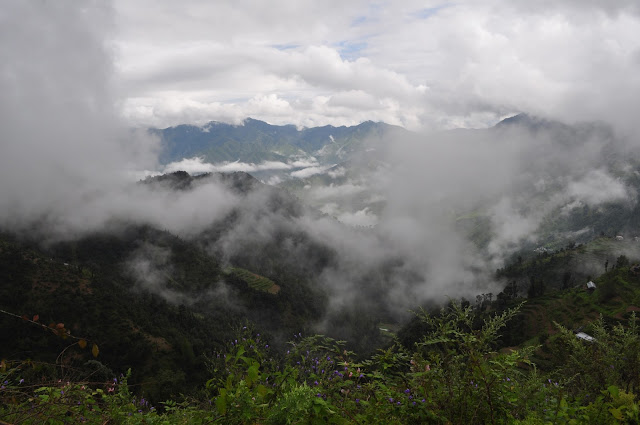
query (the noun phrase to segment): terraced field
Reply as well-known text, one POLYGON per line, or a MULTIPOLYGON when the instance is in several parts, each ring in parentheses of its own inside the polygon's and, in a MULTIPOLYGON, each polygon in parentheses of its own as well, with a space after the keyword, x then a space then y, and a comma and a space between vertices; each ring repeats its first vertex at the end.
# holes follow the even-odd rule
POLYGON ((230 274, 243 281, 250 287, 254 289, 276 295, 280 290, 280 286, 271 280, 263 276, 254 273, 248 270, 240 268, 231 268, 226 271, 230 274))

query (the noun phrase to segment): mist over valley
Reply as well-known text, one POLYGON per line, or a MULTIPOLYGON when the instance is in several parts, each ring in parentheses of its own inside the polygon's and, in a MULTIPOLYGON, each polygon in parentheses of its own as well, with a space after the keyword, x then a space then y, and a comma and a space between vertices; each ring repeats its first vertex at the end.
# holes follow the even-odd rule
MULTIPOLYGON (((566 0, 547 8, 500 1, 423 6, 408 2, 405 6, 350 4, 328 26, 314 24, 330 9, 308 4, 290 16, 276 16, 261 8, 221 5, 237 29, 215 17, 215 26, 194 17, 219 15, 202 2, 192 1, 181 10, 164 1, 143 18, 139 6, 122 2, 9 2, 0 6, 0 266, 0 359, 35 359, 44 363, 69 345, 16 322, 23 314, 27 323, 101 347, 90 362, 79 355, 54 357, 52 371, 69 366, 74 377, 95 376, 98 381, 132 369, 131 382, 155 402, 182 394, 197 397, 230 346, 238 351, 238 335, 251 332, 252 344, 285 355, 305 338, 330 338, 364 364, 382 351, 418 347, 437 326, 419 314, 448 317, 440 308, 468 308, 482 318, 523 308, 491 345, 492 353, 511 347, 545 345, 554 321, 572 329, 591 325, 599 314, 625 327, 640 303, 636 287, 640 249, 640 150, 635 109, 640 88, 637 31, 640 20, 637 6, 591 3, 583 9, 566 0), (589 300, 583 287, 589 280, 600 287, 589 300), (164 21, 176 24, 167 34, 158 30, 164 21), (424 35, 424 43, 406 35, 413 31, 424 35)), ((480 318, 460 329, 481 332, 480 318)), ((537 352, 543 366, 550 356, 537 352)))

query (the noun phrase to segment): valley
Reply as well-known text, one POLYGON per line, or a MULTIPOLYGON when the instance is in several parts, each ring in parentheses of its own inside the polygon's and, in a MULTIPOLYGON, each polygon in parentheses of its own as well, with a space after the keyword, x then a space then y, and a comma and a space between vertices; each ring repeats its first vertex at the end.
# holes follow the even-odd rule
MULTIPOLYGON (((468 183, 479 190, 484 183, 453 175, 451 182, 435 185, 423 180, 439 170, 405 168, 414 157, 388 155, 394 145, 416 146, 418 136, 370 123, 366 127, 300 131, 287 127, 274 127, 252 120, 243 128, 215 124, 200 130, 188 126, 163 131, 169 155, 180 155, 172 145, 182 140, 182 149, 213 170, 220 166, 203 161, 224 157, 225 145, 206 141, 256 137, 236 159, 258 169, 269 161, 282 182, 271 186, 275 174, 242 172, 174 172, 148 177, 126 189, 167 208, 162 215, 144 213, 136 221, 115 215, 106 227, 83 230, 77 237, 52 237, 46 223, 33 223, 32 233, 5 231, 2 238, 0 308, 16 316, 1 316, 3 359, 37 361, 32 377, 50 375, 60 366, 69 380, 115 375, 131 370, 127 383, 154 403, 187 395, 197 397, 210 379, 212 363, 243 328, 255 329, 274 353, 284 353, 293 336, 321 334, 343 344, 361 362, 393 346, 412 351, 431 329, 411 311, 422 309, 437 318, 442 305, 460 303, 482 319, 521 305, 492 345, 495 350, 532 350, 529 356, 545 374, 556 371, 563 329, 593 331, 600 319, 609 327, 627 324, 640 305, 640 277, 631 267, 640 260, 640 244, 636 237, 638 181, 632 158, 592 156, 591 171, 557 168, 549 161, 529 163, 513 181, 473 193, 455 185, 468 183), (21 315, 64 324, 64 330, 100 348, 97 358, 31 325, 15 321, 21 315), (293 156, 270 157, 269 149, 279 149, 288 140, 300 150, 293 156), (303 165, 294 165, 302 146, 311 146, 303 165), (371 221, 349 221, 346 214, 363 212, 371 221), (312 168, 314 175, 297 178, 295 173, 312 168), (323 157, 335 143, 345 148, 323 157), (587 281, 594 281, 598 289, 586 291, 587 281), (198 211, 189 223, 190 208, 198 211)), ((480 166, 514 139, 529 143, 524 152, 554 146, 566 155, 580 148, 579 137, 595 137, 592 132, 522 116, 515 124, 508 120, 492 129, 467 133, 462 140, 450 141, 451 134, 437 136, 431 143, 477 144, 496 151, 479 158, 480 166)))

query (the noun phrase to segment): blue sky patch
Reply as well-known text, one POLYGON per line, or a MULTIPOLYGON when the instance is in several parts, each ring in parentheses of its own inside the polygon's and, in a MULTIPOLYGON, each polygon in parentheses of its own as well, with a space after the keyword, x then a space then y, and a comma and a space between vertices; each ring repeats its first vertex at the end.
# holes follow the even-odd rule
POLYGON ((275 44, 271 46, 275 48, 275 49, 283 51, 288 50, 295 49, 301 46, 298 44, 275 44))
POLYGON ((354 42, 345 40, 335 44, 335 45, 341 57, 344 59, 352 61, 362 56, 360 53, 363 50, 368 46, 366 42, 354 42))
POLYGON ((435 15, 442 10, 448 7, 452 6, 452 4, 444 4, 434 7, 421 9, 416 11, 411 15, 419 19, 427 19, 435 15))

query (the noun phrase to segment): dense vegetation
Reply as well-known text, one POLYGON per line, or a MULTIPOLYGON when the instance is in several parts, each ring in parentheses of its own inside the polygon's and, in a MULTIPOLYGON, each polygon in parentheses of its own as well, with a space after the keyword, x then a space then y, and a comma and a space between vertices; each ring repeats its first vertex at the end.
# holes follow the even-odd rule
MULTIPOLYGON (((634 313, 640 308, 640 276, 635 265, 636 241, 603 236, 583 245, 569 244, 559 249, 518 256, 495 274, 506 285, 498 294, 479 294, 475 300, 452 301, 445 307, 424 306, 407 325, 387 324, 390 314, 355 304, 327 316, 327 296, 312 278, 335 261, 336 252, 288 226, 277 228, 272 239, 250 241, 232 253, 218 251, 220 242, 242 217, 241 211, 233 211, 189 241, 146 225, 113 222, 108 230, 85 235, 79 239, 46 244, 3 233, 0 243, 0 420, 10 423, 372 423, 638 423, 639 407, 635 400, 640 382, 640 334, 634 313), (322 317, 328 335, 313 335, 313 327, 322 317), (583 331, 595 339, 577 339, 576 331, 583 331), (583 286, 590 279, 597 288, 588 292, 583 286)), ((159 189, 187 190, 210 178, 220 179, 240 197, 260 187, 260 183, 246 174, 191 176, 183 172, 145 181, 159 189)), ((302 207, 283 191, 270 190, 257 214, 291 218, 300 217, 302 207)), ((392 257, 377 270, 365 273, 357 283, 365 300, 384 304, 376 290, 401 263, 392 257)))
MULTIPOLYGON (((56 360, 65 366, 65 379, 76 379, 89 375, 102 377, 131 369, 130 382, 150 399, 159 401, 181 394, 196 394, 208 378, 205 365, 207 356, 222 348, 232 334, 233 326, 247 319, 259 324, 264 331, 280 334, 303 330, 322 306, 322 298, 313 298, 316 291, 286 274, 277 275, 280 290, 274 291, 248 290, 248 283, 238 276, 238 269, 224 271, 211 257, 195 246, 167 233, 141 226, 128 226, 115 233, 91 235, 76 241, 59 243, 42 252, 29 243, 4 236, 0 241, 0 309, 18 315, 39 316, 41 323, 64 323, 67 330, 100 346, 100 356, 96 359, 84 357, 75 349, 68 350, 56 360), (150 262, 153 267, 152 274, 145 262, 150 262)), ((47 363, 53 362, 69 343, 52 337, 37 326, 26 326, 13 316, 0 315, 0 358, 30 360, 47 363)), ((50 372, 47 367, 41 366, 44 377, 50 372)))
MULTIPOLYGON (((640 333, 634 311, 640 303, 640 279, 627 257, 620 255, 595 281, 598 289, 590 293, 580 286, 561 289, 548 284, 544 293, 532 295, 522 307, 522 293, 512 281, 495 297, 484 294, 473 302, 452 303, 441 310, 421 311, 392 341, 371 356, 361 357, 331 338, 289 331, 292 341, 282 346, 272 332, 262 333, 268 319, 254 315, 254 324, 240 325, 247 315, 201 299, 190 305, 174 306, 147 292, 110 265, 122 261, 143 242, 170 248, 180 267, 171 271, 170 290, 208 289, 201 283, 225 276, 228 286, 261 310, 271 304, 286 310, 279 296, 267 290, 269 279, 239 267, 224 270, 199 250, 171 235, 146 228, 130 228, 118 236, 96 235, 52 249, 59 257, 51 257, 5 235, 0 248, 2 285, 0 321, 3 351, 0 419, 10 423, 62 423, 83 421, 94 423, 376 423, 636 423, 640 410, 635 398, 640 384, 640 333), (580 328, 596 339, 590 342, 576 338, 573 330, 580 328), (29 314, 21 320, 12 313, 29 314)), ((592 247, 579 247, 516 262, 498 273, 514 279, 539 271, 538 280, 550 279, 565 257, 599 249, 605 241, 595 241, 592 247)))
POLYGON ((555 423, 636 423, 640 418, 640 407, 635 400, 640 382, 640 334, 635 315, 631 315, 628 326, 607 327, 601 319, 593 323, 594 341, 578 340, 573 333, 558 325, 553 354, 558 368, 548 373, 538 371, 531 359, 536 347, 498 350, 501 330, 518 311, 518 307, 498 313, 480 314, 476 309, 453 302, 436 314, 418 313, 417 317, 427 330, 410 349, 397 343, 360 362, 337 341, 321 336, 294 335, 287 351, 280 353, 271 348, 268 340, 250 327, 239 328, 235 339, 208 360, 208 379, 201 397, 180 402, 168 401, 154 406, 142 395, 134 393, 128 384, 128 374, 102 382, 60 380, 45 383, 29 379, 30 362, 2 362, 1 415, 5 421, 20 423, 60 423, 75 422, 98 423, 357 423, 511 423, 532 424, 555 423))

